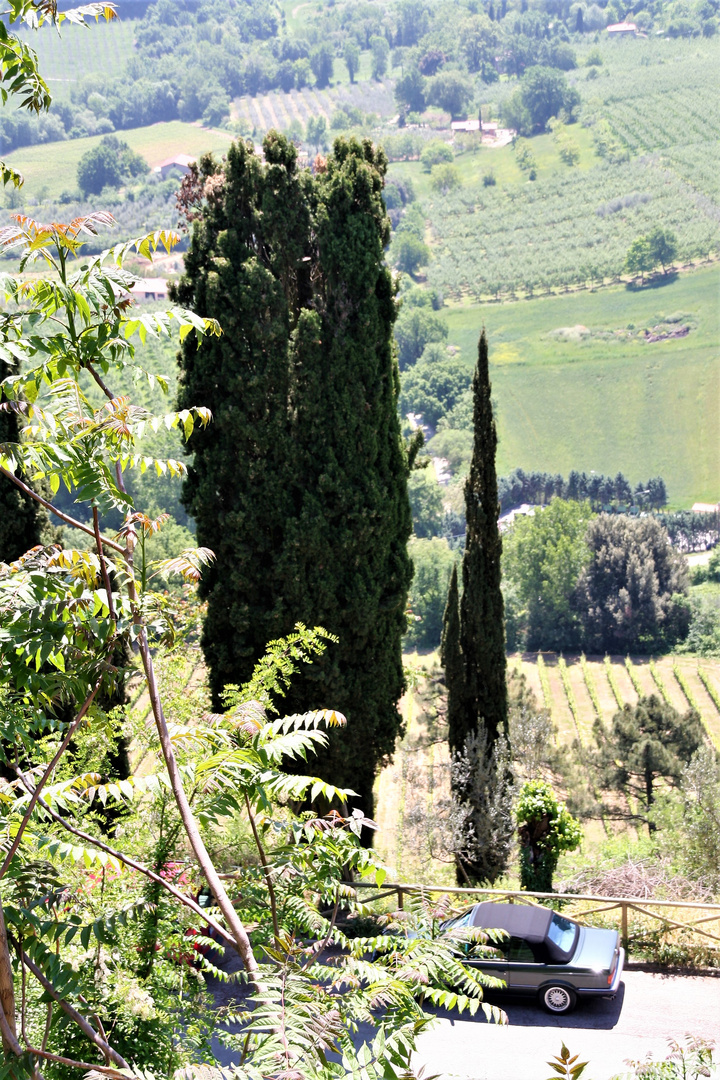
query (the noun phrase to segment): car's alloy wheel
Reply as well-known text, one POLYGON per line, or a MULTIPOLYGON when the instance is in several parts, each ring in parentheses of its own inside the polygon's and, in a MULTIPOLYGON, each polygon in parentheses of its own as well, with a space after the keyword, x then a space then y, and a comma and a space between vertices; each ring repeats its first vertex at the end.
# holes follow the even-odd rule
POLYGON ((556 1014, 560 1014, 568 1012, 572 1010, 576 1003, 576 996, 571 989, 561 986, 546 986, 541 992, 541 1000, 544 1006, 548 1011, 556 1014))

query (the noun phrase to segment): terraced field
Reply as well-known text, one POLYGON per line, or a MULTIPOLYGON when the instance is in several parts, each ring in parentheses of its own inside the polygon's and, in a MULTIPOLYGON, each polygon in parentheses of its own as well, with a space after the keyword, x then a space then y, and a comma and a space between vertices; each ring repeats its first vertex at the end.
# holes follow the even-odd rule
POLYGON ((287 93, 276 92, 255 96, 246 95, 235 100, 233 104, 233 116, 249 129, 259 134, 273 128, 284 131, 294 121, 299 121, 304 127, 310 117, 321 116, 330 124, 333 113, 344 105, 359 108, 364 114, 375 113, 379 117, 393 116, 395 110, 393 94, 394 82, 387 79, 383 82, 360 82, 353 84, 345 83, 322 90, 309 87, 287 93))
MULTIPOLYGON (((430 678, 420 678, 417 686, 406 694, 401 705, 407 733, 398 743, 393 762, 383 770, 377 780, 375 817, 378 824, 375 845, 394 880, 454 885, 454 870, 442 848, 449 824, 449 760, 444 736, 442 701, 432 687, 437 673, 437 655, 405 657, 406 663, 430 674, 430 678)), ((636 703, 640 694, 659 693, 682 713, 692 705, 698 709, 710 741, 720 750, 720 660, 668 656, 652 660, 645 657, 559 656, 553 653, 509 655, 508 666, 520 668, 540 702, 549 705, 558 743, 568 745, 578 740, 583 748, 593 746, 592 728, 598 715, 607 725, 622 702, 636 703)), ((584 828, 589 844, 605 836, 601 822, 589 821, 584 828)))
POLYGON ((544 698, 540 674, 544 666, 550 689, 550 709, 560 742, 571 742, 577 737, 583 746, 593 744, 592 727, 598 714, 607 725, 618 708, 618 700, 635 705, 640 695, 660 694, 681 712, 695 706, 700 714, 709 739, 720 749, 720 661, 685 657, 668 656, 653 660, 646 658, 559 656, 553 653, 543 653, 538 668, 538 654, 517 654, 509 657, 509 665, 520 668, 541 702, 544 698), (598 706, 593 703, 593 694, 598 706))

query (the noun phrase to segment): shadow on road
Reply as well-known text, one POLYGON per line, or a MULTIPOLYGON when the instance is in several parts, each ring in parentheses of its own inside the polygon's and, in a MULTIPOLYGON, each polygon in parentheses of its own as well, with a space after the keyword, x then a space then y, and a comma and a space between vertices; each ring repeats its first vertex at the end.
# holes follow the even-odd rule
MULTIPOLYGON (((621 983, 617 995, 612 999, 593 998, 580 999, 575 1011, 569 1014, 559 1015, 549 1014, 531 998, 508 994, 486 994, 486 1001, 501 1008, 507 1013, 510 1025, 514 1027, 530 1027, 545 1028, 549 1027, 603 1030, 611 1030, 618 1025, 624 1002, 625 984, 621 983)), ((473 1018, 464 1013, 460 1018, 457 1013, 439 1009, 433 1010, 438 1017, 453 1024, 457 1021, 487 1023, 482 1013, 473 1018)))

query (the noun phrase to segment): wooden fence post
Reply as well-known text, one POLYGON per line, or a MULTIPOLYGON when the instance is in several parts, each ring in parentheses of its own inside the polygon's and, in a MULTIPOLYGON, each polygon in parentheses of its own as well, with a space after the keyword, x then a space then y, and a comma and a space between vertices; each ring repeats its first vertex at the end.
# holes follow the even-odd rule
POLYGON ((626 954, 626 960, 629 955, 628 915, 628 908, 626 903, 621 903, 621 936, 622 944, 626 954))
POLYGON ((399 887, 397 891, 398 897, 398 906, 401 911, 404 909, 404 890, 399 887))

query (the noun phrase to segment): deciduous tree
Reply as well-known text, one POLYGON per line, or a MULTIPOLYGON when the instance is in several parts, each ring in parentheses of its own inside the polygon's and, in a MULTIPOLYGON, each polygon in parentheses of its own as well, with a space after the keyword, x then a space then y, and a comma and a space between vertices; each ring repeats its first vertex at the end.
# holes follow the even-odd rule
POLYGON ((537 510, 533 516, 518 517, 505 538, 503 558, 503 573, 508 582, 515 587, 521 607, 520 619, 525 647, 532 649, 565 649, 577 647, 581 642, 582 624, 575 603, 575 594, 580 575, 592 555, 584 536, 593 517, 589 504, 553 498, 547 508, 537 510))
POLYGON ((351 83, 355 83, 355 76, 358 72, 360 60, 360 50, 356 42, 352 39, 348 39, 343 50, 343 54, 351 83))

